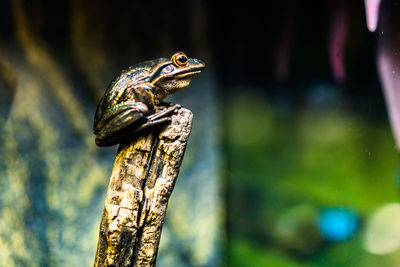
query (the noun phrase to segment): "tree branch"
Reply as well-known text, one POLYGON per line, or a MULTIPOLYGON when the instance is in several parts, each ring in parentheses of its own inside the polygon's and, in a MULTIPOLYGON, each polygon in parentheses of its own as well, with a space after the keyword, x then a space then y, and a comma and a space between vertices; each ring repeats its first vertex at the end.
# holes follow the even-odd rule
POLYGON ((94 266, 155 266, 156 259, 161 232, 169 198, 175 185, 186 146, 191 130, 193 116, 190 110, 182 108, 172 116, 172 122, 165 127, 157 128, 150 132, 144 134, 134 141, 128 144, 121 144, 118 150, 112 174, 109 185, 100 228, 99 240, 94 266))

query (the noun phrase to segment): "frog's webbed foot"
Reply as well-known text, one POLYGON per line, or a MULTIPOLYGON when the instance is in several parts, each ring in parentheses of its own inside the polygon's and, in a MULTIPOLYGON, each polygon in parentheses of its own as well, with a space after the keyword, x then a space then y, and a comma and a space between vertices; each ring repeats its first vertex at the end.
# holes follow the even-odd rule
POLYGON ((136 129, 135 129, 133 133, 137 133, 142 131, 150 127, 161 124, 166 122, 170 122, 171 120, 171 118, 170 117, 167 117, 159 119, 149 121, 145 123, 136 129))
POLYGON ((163 109, 149 116, 147 116, 147 122, 145 123, 135 130, 135 132, 138 132, 155 125, 162 124, 162 123, 171 121, 171 118, 166 116, 173 112, 176 112, 180 107, 181 109, 181 105, 177 104, 174 105, 163 109))
POLYGON ((181 105, 177 104, 175 104, 175 105, 164 108, 149 116, 147 116, 148 121, 152 121, 166 116, 173 112, 177 111, 180 107, 181 109, 181 105))

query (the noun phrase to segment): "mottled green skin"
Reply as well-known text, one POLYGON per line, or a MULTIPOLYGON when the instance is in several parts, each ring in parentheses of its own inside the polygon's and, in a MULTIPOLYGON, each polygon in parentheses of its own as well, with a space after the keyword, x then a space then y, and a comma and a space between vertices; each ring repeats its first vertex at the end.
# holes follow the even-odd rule
POLYGON ((147 127, 169 121, 168 115, 180 106, 176 105, 162 109, 162 100, 167 96, 187 87, 194 76, 200 72, 205 67, 204 63, 196 59, 188 59, 181 51, 172 56, 171 60, 165 58, 161 58, 140 63, 130 67, 128 70, 124 71, 113 80, 100 101, 95 115, 94 122, 93 131, 96 136, 96 144, 99 146, 111 146, 130 139, 137 132, 147 127), (182 56, 186 59, 185 64, 178 64, 176 60, 176 55, 182 56))

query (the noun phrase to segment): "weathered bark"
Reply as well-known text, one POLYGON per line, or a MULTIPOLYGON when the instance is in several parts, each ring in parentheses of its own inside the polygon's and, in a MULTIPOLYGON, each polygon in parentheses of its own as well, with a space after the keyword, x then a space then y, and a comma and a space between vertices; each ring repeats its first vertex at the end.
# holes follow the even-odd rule
POLYGON ((190 110, 182 108, 172 116, 171 123, 161 128, 156 128, 152 131, 144 134, 134 141, 128 144, 121 144, 118 150, 108 190, 102 218, 95 262, 94 266, 155 266, 156 259, 161 232, 168 201, 175 184, 191 129, 193 116, 190 110))

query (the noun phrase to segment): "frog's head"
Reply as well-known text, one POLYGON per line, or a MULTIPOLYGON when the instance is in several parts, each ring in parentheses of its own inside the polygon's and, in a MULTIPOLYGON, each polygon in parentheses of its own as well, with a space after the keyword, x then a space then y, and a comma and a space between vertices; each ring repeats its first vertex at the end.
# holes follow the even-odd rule
POLYGON ((177 52, 172 56, 170 60, 166 59, 161 59, 151 76, 150 75, 149 80, 155 87, 155 92, 156 102, 160 102, 163 98, 187 87, 192 79, 205 68, 205 64, 201 61, 197 59, 192 58, 188 58, 185 53, 181 52, 177 52))

